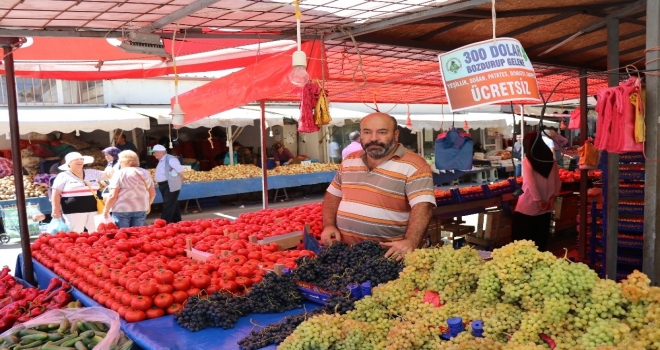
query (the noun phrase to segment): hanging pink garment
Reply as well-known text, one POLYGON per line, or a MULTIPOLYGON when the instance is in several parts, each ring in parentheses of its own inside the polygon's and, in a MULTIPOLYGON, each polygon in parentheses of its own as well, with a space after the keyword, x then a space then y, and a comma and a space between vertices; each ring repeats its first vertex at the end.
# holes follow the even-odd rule
POLYGON ((581 129, 580 128, 580 110, 581 109, 577 108, 571 112, 570 115, 570 119, 568 127, 568 129, 575 130, 581 129))
POLYGON ((601 150, 608 150, 608 146, 610 141, 612 124, 613 102, 615 95, 612 88, 603 88, 598 91, 597 96, 598 94, 597 104, 595 109, 598 115, 598 119, 596 127, 596 137, 594 146, 601 150))
POLYGON ((618 133, 617 142, 613 147, 612 152, 618 153, 635 152, 643 152, 643 143, 636 142, 634 137, 635 129, 635 107, 630 101, 631 92, 638 91, 637 77, 628 80, 620 85, 616 90, 616 95, 615 108, 619 118, 616 122, 612 119, 612 131, 618 133))

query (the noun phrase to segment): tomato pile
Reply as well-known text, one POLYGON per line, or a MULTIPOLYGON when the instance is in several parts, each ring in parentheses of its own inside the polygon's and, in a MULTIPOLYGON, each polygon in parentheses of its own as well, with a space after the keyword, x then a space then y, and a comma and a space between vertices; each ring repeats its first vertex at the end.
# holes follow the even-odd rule
POLYGON ((436 198, 440 198, 451 197, 451 191, 449 190, 443 190, 439 188, 437 188, 434 190, 434 194, 436 198))
POLYGON ((296 267, 296 259, 303 256, 315 256, 312 252, 303 250, 279 251, 276 243, 261 245, 247 241, 249 236, 268 237, 301 229, 305 222, 310 222, 313 231, 320 229, 320 204, 276 210, 266 210, 241 216, 233 223, 225 219, 211 219, 181 222, 169 225, 159 219, 151 226, 122 229, 110 228, 94 233, 58 233, 54 235, 41 235, 32 245, 33 257, 99 303, 116 311, 129 323, 176 313, 188 297, 204 293, 212 294, 218 291, 226 291, 232 293, 246 293, 252 285, 260 282, 264 276, 277 262, 291 269, 296 267), (213 254, 203 262, 187 258, 185 249, 188 238, 194 248, 213 254))
POLYGON ((20 284, 9 274, 10 270, 6 265, 0 272, 0 334, 9 329, 17 322, 25 322, 44 313, 45 311, 63 308, 71 301, 71 297, 69 293, 70 286, 57 278, 53 278, 45 289, 41 290, 32 287, 26 288, 20 284))

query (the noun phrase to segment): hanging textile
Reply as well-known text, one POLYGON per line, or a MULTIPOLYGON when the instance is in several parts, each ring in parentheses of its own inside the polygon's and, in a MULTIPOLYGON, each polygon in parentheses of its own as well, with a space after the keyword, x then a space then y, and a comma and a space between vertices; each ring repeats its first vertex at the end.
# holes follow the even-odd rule
POLYGON ((640 78, 634 77, 616 87, 605 88, 598 91, 598 102, 596 108, 599 118, 597 123, 595 147, 600 150, 605 150, 612 153, 641 152, 643 149, 643 143, 636 140, 635 134, 638 127, 642 128, 636 124, 637 119, 636 112, 637 107, 631 102, 631 95, 634 93, 641 93, 641 83, 640 78))
POLYGON ((579 130, 580 128, 580 117, 581 117, 579 108, 574 109, 570 114, 570 119, 568 129, 575 130, 579 130))
POLYGON ((318 95, 318 100, 314 110, 315 123, 317 126, 326 125, 330 123, 332 119, 330 115, 329 105, 327 97, 327 93, 324 88, 320 88, 320 91, 318 95))
POLYGON ((312 133, 320 130, 319 126, 315 124, 315 120, 313 114, 319 98, 320 88, 318 84, 310 81, 306 83, 302 90, 302 98, 300 106, 301 116, 300 114, 298 131, 304 133, 312 133))
POLYGON ((461 133, 452 126, 446 133, 439 134, 435 142, 435 162, 437 170, 472 170, 473 142, 469 133, 461 133))
POLYGON ((584 145, 578 148, 578 153, 579 159, 578 164, 580 169, 586 169, 590 170, 597 169, 600 153, 589 141, 585 141, 584 145))
POLYGON ((630 96, 630 103, 634 106, 635 110, 635 123, 634 134, 636 142, 645 142, 645 110, 646 92, 645 88, 641 84, 641 79, 637 79, 634 89, 630 96))

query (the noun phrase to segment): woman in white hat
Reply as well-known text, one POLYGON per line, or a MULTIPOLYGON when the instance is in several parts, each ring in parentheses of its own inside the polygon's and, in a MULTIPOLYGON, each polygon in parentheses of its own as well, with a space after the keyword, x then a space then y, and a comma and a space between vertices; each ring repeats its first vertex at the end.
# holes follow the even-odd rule
POLYGON ((84 165, 93 163, 94 159, 90 156, 84 156, 77 152, 71 152, 66 155, 64 164, 58 168, 63 171, 58 174, 53 183, 51 200, 52 204, 52 211, 51 216, 54 218, 63 218, 69 226, 71 232, 83 232, 86 227, 89 232, 95 232, 94 216, 98 214, 96 204, 96 194, 99 189, 99 181, 107 179, 108 175, 102 171, 93 169, 83 169, 84 165))

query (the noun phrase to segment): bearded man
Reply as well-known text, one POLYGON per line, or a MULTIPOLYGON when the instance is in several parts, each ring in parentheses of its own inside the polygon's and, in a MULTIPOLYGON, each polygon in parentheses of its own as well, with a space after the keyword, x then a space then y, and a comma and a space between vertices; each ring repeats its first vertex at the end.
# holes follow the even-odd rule
POLYGON ((422 157, 407 149, 398 142, 399 132, 396 119, 385 113, 372 113, 363 118, 360 123, 360 140, 363 150, 351 153, 341 163, 338 172, 326 192, 323 204, 323 229, 321 240, 324 245, 330 245, 333 238, 349 244, 353 244, 363 240, 374 240, 389 248, 385 255, 400 260, 408 253, 420 246, 436 203, 430 166, 422 157))

